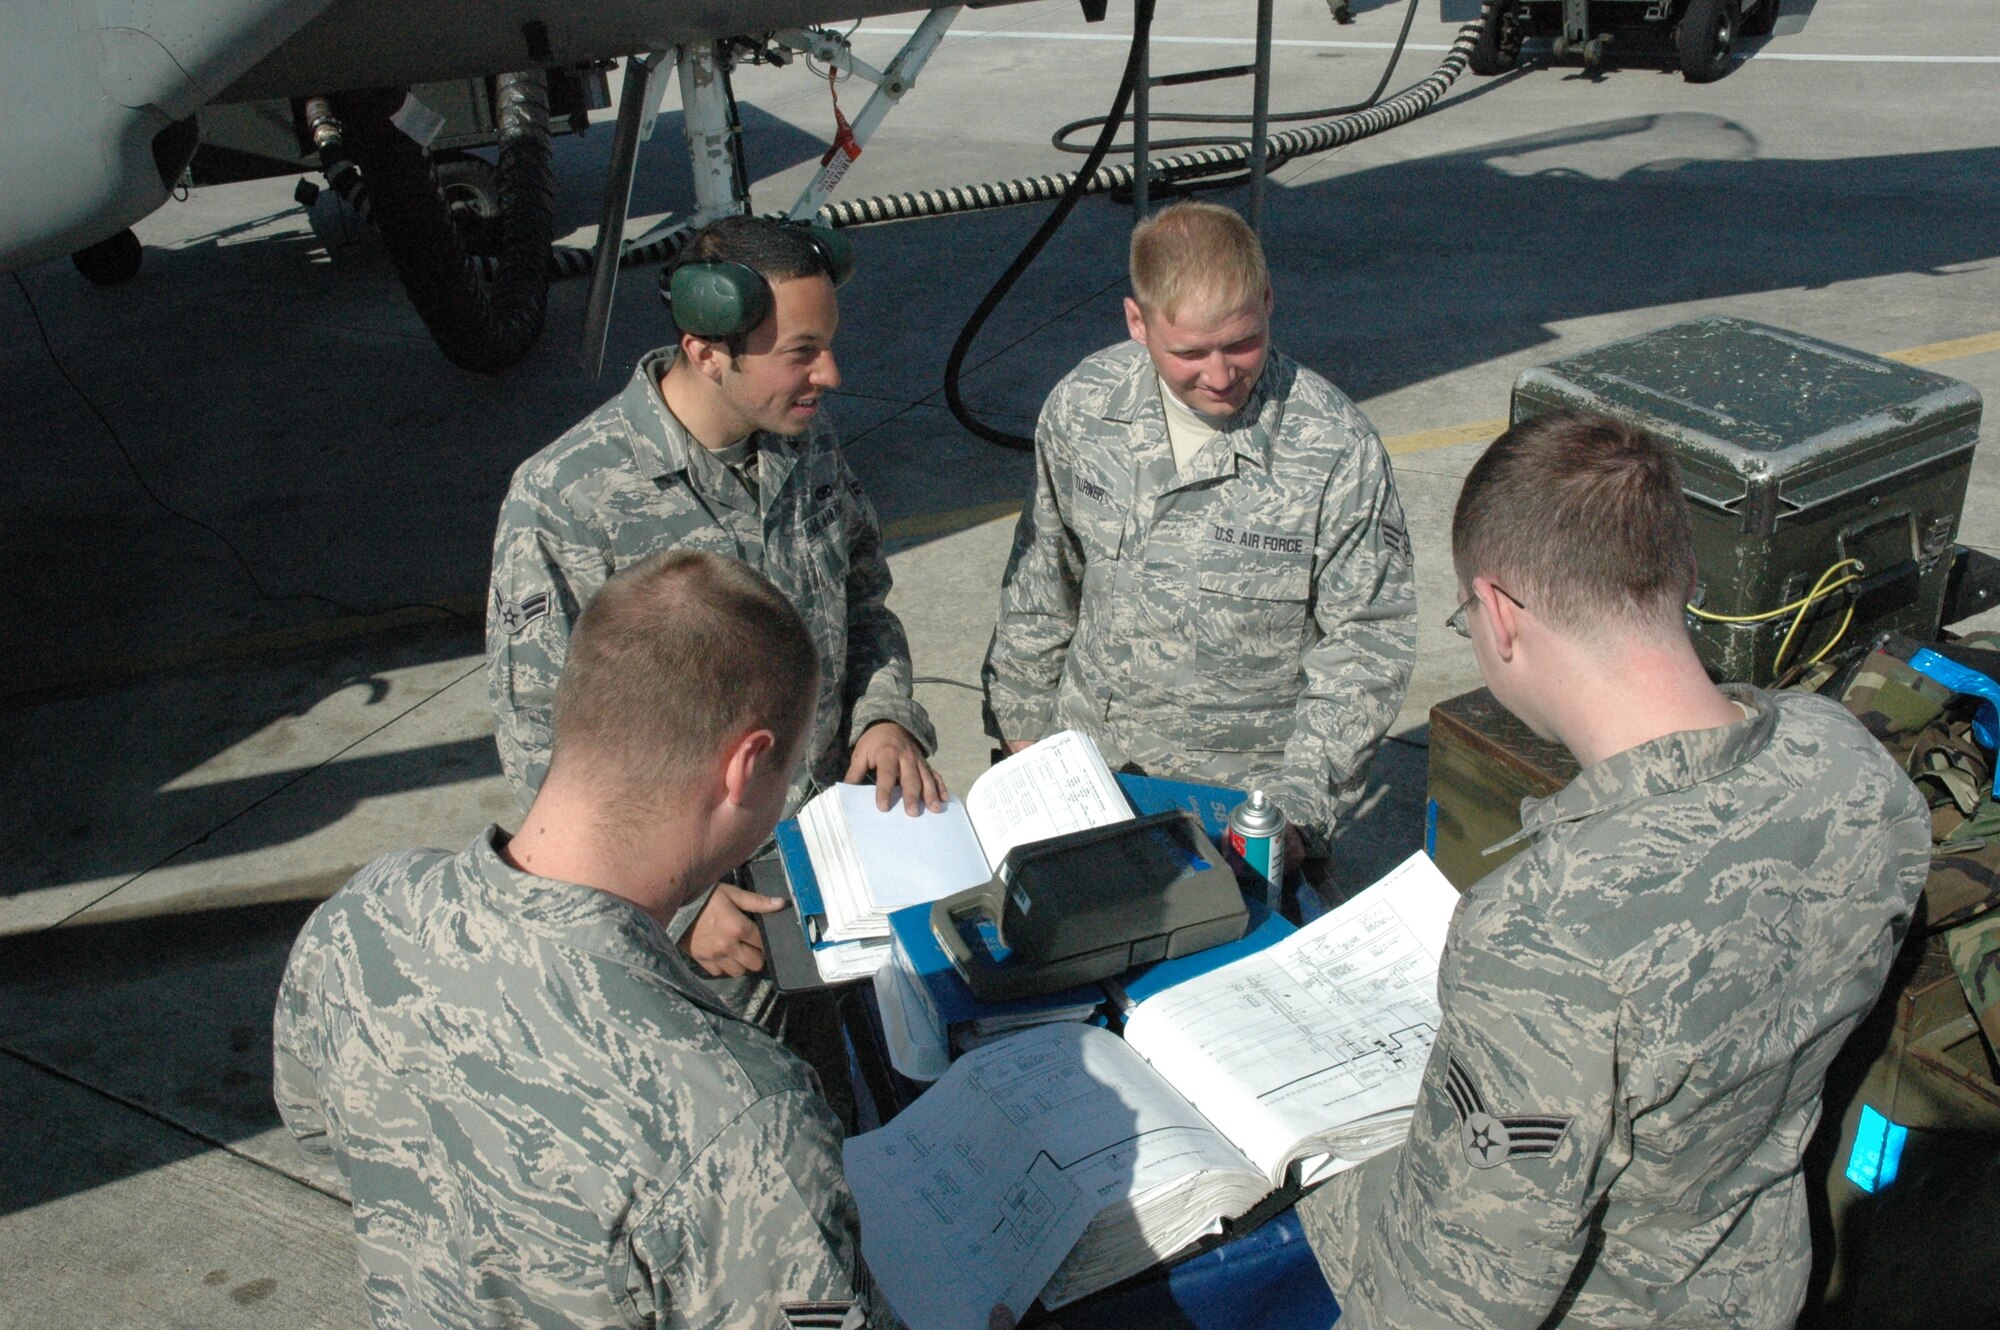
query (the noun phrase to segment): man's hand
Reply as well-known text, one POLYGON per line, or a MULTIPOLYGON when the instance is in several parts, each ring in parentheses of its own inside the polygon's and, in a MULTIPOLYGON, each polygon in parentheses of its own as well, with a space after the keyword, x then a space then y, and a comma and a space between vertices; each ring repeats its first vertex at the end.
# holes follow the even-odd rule
POLYGON ((1301 869, 1305 860, 1305 845, 1302 835, 1295 825, 1288 823, 1285 832, 1285 860, 1288 875, 1301 869))
POLYGON ((919 744, 909 732, 894 722, 882 721, 869 726, 854 745, 849 767, 843 779, 850 783, 859 783, 871 773, 875 782, 877 808, 885 812, 893 805, 895 792, 900 788, 906 812, 915 817, 925 805, 933 812, 943 812, 948 789, 928 763, 919 744))
POLYGON ((725 884, 718 884, 680 944, 683 951, 712 976, 739 976, 760 971, 765 963, 761 931, 750 915, 768 913, 784 908, 786 902, 725 884))
POLYGON ((1032 739, 1025 740, 1009 740, 1004 743, 1005 749, 1009 756, 1025 751, 1037 741, 1032 739))

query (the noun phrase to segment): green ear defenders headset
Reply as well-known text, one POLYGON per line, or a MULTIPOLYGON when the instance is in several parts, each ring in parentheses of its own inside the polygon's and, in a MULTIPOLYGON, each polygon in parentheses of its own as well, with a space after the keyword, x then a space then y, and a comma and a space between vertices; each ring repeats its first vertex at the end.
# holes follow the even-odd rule
MULTIPOLYGON (((660 293, 681 331, 707 339, 721 339, 745 334, 759 325, 772 311, 771 287, 762 274, 739 261, 690 262, 670 269, 661 276, 660 293)), ((836 289, 846 281, 856 266, 853 246, 846 236, 832 229, 805 223, 785 222, 805 237, 836 289)))

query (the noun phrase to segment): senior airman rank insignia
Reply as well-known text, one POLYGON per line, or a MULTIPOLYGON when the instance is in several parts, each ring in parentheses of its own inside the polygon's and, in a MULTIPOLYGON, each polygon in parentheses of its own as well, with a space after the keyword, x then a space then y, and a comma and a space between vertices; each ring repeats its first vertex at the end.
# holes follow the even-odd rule
POLYGON ((1385 518, 1380 528, 1380 537, 1386 551, 1403 565, 1408 566, 1413 563, 1413 549, 1406 527, 1398 520, 1385 518))
POLYGON ((518 602, 510 600, 496 592, 498 602, 497 615, 499 626, 510 636, 516 634, 532 622, 546 615, 549 609, 550 597, 546 592, 537 593, 518 602))
POLYGON ((1446 1088, 1461 1125, 1461 1140, 1468 1162, 1483 1170, 1511 1160, 1550 1157, 1561 1142, 1572 1119, 1566 1116, 1540 1115, 1495 1116, 1490 1114, 1476 1085, 1463 1065, 1454 1056, 1447 1059, 1446 1088))
POLYGON ((857 1303, 830 1300, 781 1304, 779 1310, 787 1330, 860 1330, 862 1308, 857 1303))

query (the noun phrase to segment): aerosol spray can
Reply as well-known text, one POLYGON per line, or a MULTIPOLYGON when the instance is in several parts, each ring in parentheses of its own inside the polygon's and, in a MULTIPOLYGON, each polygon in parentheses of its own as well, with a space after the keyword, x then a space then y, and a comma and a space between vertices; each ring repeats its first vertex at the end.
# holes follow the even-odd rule
POLYGON ((1228 824, 1227 847, 1265 882, 1265 903, 1276 909, 1281 898, 1284 881, 1290 867, 1286 862, 1286 841, 1287 821, 1282 811, 1266 797, 1262 789, 1255 789, 1247 800, 1232 811, 1228 824))

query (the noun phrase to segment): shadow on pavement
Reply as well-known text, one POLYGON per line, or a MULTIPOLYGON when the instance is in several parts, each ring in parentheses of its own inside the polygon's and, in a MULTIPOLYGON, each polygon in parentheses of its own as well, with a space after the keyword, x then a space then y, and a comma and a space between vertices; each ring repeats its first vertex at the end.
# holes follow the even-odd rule
MULTIPOLYGON (((0 1017, 0 1059, 14 1090, 1 1096, 10 1163, 0 1174, 0 1214, 12 1213, 256 1135, 279 1125, 271 1094, 271 1011, 291 943, 315 904, 307 900, 57 930, 19 941, 6 948, 0 1017), (35 1106, 52 1096, 75 1098, 56 1084, 67 1081, 95 1099, 137 1109, 172 1129, 122 1143, 94 1141, 73 1114, 45 1121, 35 1106)), ((281 1170, 304 1175, 303 1158, 278 1160, 281 1170)))

